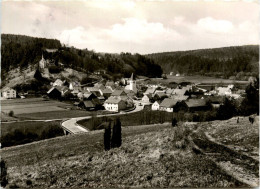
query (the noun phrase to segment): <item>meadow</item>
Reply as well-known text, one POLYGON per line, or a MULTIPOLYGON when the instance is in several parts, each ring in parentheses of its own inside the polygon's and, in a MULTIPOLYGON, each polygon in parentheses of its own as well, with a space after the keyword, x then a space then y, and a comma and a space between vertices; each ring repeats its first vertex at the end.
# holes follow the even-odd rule
POLYGON ((17 115, 24 114, 39 112, 44 113, 42 112, 57 111, 65 111, 63 110, 68 109, 73 106, 72 105, 57 101, 51 100, 46 100, 42 98, 31 98, 26 99, 22 99, 6 100, 1 101, 1 111, 5 113, 10 113, 8 112, 13 111, 15 116, 17 115))
MULTIPOLYGON (((193 123, 183 123, 176 127, 172 127, 168 123, 162 124, 131 127, 122 127, 123 143, 121 147, 106 151, 103 150, 103 130, 94 131, 83 134, 65 136, 15 147, 6 148, 1 150, 2 158, 6 160, 8 169, 7 170, 10 187, 20 187, 24 188, 35 187, 52 187, 56 188, 67 187, 155 187, 248 187, 248 185, 240 181, 225 171, 209 156, 194 150, 194 145, 191 138, 192 134, 202 131, 200 127, 204 128, 209 124, 208 130, 212 124, 224 125, 227 121, 213 121, 215 122, 193 123)), ((236 127, 243 127, 244 121, 236 127)))

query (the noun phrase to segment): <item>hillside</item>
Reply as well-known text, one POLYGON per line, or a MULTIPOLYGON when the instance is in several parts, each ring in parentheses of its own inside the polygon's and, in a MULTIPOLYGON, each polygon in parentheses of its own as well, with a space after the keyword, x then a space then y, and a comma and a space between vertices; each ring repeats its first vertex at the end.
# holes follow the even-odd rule
POLYGON ((223 76, 227 78, 231 76, 243 77, 244 75, 251 74, 257 75, 259 66, 258 64, 259 58, 259 45, 248 45, 246 46, 240 46, 217 48, 209 49, 205 49, 185 51, 170 52, 156 53, 147 55, 147 57, 152 58, 156 64, 160 65, 165 73, 171 73, 169 72, 184 74, 198 74, 212 76, 223 76))
MULTIPOLYGON (((73 47, 66 47, 61 45, 60 41, 53 39, 37 38, 19 35, 3 34, 1 36, 2 43, 1 54, 2 52, 1 61, 2 70, 1 78, 3 82, 7 83, 9 78, 6 77, 15 69, 24 70, 31 68, 36 69, 43 55, 45 59, 47 59, 51 61, 55 70, 62 71, 61 64, 65 68, 67 68, 86 73, 91 74, 98 70, 105 70, 108 72, 103 76, 108 79, 115 79, 123 77, 130 77, 131 73, 151 77, 161 77, 162 71, 159 65, 154 64, 153 60, 141 55, 137 54, 124 53, 118 54, 97 53, 87 49, 80 50, 73 47)), ((21 75, 17 75, 19 78, 21 75)))
POLYGON ((259 179, 257 175, 259 174, 259 161, 253 159, 250 157, 259 157, 259 148, 258 123, 251 125, 248 120, 248 117, 240 117, 240 121, 238 124, 235 118, 224 121, 219 121, 196 123, 185 123, 173 128, 168 124, 123 127, 122 131, 123 139, 122 147, 108 151, 103 151, 103 131, 95 131, 84 134, 66 136, 19 146, 7 148, 1 150, 2 157, 7 163, 7 171, 10 187, 32 187, 36 188, 45 187, 52 187, 56 188, 67 187, 72 187, 76 188, 85 187, 126 187, 128 186, 137 187, 240 187, 255 186, 259 179), (218 143, 211 142, 208 138, 204 136, 204 131, 216 139, 218 143), (232 129, 232 133, 228 132, 222 132, 223 128, 227 130, 232 129), (226 146, 219 144, 223 142, 226 146), (198 147, 194 146, 195 143, 198 147))

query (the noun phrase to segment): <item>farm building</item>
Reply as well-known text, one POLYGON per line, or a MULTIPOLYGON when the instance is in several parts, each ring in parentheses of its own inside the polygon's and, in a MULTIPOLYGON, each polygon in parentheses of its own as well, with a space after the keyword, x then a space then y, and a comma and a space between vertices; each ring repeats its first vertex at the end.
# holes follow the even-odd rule
POLYGON ((17 94, 15 90, 9 87, 5 87, 7 88, 3 88, 1 92, 2 94, 1 95, 2 97, 7 99, 16 98, 17 94))
POLYGON ((152 105, 151 109, 154 110, 159 110, 160 106, 160 105, 156 100, 152 105))
POLYGON ((56 87, 52 87, 47 93, 47 95, 51 98, 56 99, 60 99, 62 94, 60 90, 59 91, 56 87))
POLYGON ((176 106, 178 107, 175 109, 181 110, 193 112, 195 111, 199 111, 208 110, 209 107, 208 104, 207 104, 205 99, 190 99, 187 101, 183 101, 179 103, 176 106))
POLYGON ((120 112, 118 111, 122 110, 126 109, 127 105, 126 107, 126 102, 123 100, 118 96, 112 96, 110 97, 105 101, 104 106, 106 110, 116 112, 120 112))
POLYGON ((173 112, 174 108, 174 107, 177 103, 179 101, 169 98, 165 98, 160 105, 160 108, 159 109, 163 111, 172 112, 173 112))

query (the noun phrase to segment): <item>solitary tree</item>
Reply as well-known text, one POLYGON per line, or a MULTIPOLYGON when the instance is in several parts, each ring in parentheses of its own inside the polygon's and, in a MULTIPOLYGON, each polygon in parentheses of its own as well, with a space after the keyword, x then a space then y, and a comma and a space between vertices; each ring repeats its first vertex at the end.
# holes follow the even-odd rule
POLYGON ((110 121, 108 127, 105 127, 104 140, 104 149, 106 150, 110 150, 110 145, 111 131, 111 123, 110 121))
POLYGON ((117 118, 115 124, 114 122, 113 131, 111 142, 111 147, 113 148, 120 147, 122 143, 121 128, 121 122, 119 118, 117 118))

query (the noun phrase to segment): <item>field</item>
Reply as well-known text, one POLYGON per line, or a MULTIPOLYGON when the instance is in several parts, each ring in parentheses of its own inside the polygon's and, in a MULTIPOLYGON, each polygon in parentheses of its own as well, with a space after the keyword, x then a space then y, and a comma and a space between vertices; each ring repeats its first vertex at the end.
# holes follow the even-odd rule
MULTIPOLYGON (((103 151, 103 130, 89 132, 84 134, 65 136, 15 147, 6 148, 1 150, 2 158, 6 160, 8 169, 7 170, 10 187, 55 187, 53 188, 70 187, 154 187, 246 187, 250 186, 250 182, 243 182, 241 174, 236 176, 236 168, 232 169, 234 165, 247 171, 247 166, 251 166, 251 172, 244 172, 245 176, 257 178, 255 175, 259 174, 257 162, 253 170, 251 161, 247 155, 243 161, 238 161, 242 156, 237 149, 230 151, 225 148, 219 148, 222 152, 215 158, 218 149, 214 146, 221 147, 203 137, 205 132, 209 133, 214 131, 215 135, 210 135, 222 143, 224 138, 230 136, 228 132, 219 134, 212 129, 214 124, 215 128, 228 127, 239 128, 242 133, 248 129, 249 125, 248 118, 244 118, 239 124, 235 124, 234 120, 206 122, 200 123, 184 123, 174 128, 167 124, 162 124, 131 127, 123 127, 122 131, 123 139, 122 147, 108 151, 103 151), (216 150, 216 153, 208 153, 206 145, 212 145, 212 149, 216 150), (223 169, 223 165, 229 161, 232 166, 229 170, 223 169), (196 144, 200 150, 196 148, 196 144)), ((258 135, 258 126, 255 124, 252 132, 248 135, 241 134, 241 141, 245 141, 248 137, 258 135)), ((244 142, 236 143, 236 146, 244 145, 244 142)), ((250 142, 256 145, 255 140, 250 142)))
POLYGON ((67 108, 67 109, 71 107, 71 105, 56 101, 51 100, 47 100, 47 101, 41 98, 32 98, 30 99, 23 99, 5 100, 1 101, 1 108, 2 112, 7 113, 11 111, 13 111, 15 115, 32 113, 39 112, 59 111, 65 111, 63 110, 67 108))
POLYGON ((158 79, 154 78, 150 80, 155 81, 161 83, 167 83, 174 82, 178 83, 185 82, 197 83, 210 84, 232 84, 236 83, 242 85, 247 85, 248 83, 248 81, 244 81, 234 80, 218 78, 213 77, 201 76, 173 76, 167 75, 167 79, 158 79))

